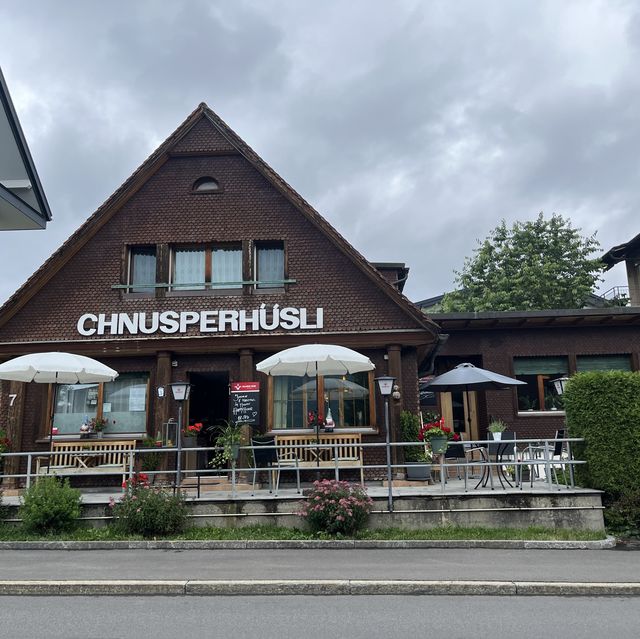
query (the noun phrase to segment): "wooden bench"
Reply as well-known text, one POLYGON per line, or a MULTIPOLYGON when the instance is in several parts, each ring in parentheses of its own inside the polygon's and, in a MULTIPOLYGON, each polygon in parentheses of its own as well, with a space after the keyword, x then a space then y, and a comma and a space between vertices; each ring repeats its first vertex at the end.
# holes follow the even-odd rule
POLYGON ((123 483, 127 478, 130 471, 131 452, 136 450, 136 440, 99 440, 91 441, 81 440, 70 442, 53 442, 51 455, 47 456, 40 456, 36 458, 36 475, 56 475, 73 476, 78 475, 121 474, 123 483))
POLYGON ((276 435, 276 443, 278 447, 279 456, 284 459, 291 459, 297 456, 299 468, 334 468, 359 466, 361 484, 364 485, 364 477, 362 443, 362 437, 360 433, 320 433, 317 439, 315 434, 281 435, 276 435), (294 448, 305 444, 309 448, 294 448))

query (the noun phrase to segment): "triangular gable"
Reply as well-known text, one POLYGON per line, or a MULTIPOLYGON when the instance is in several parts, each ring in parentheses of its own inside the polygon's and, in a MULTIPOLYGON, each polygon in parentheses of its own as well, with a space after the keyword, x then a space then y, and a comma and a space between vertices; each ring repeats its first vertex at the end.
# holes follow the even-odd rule
POLYGON ((170 155, 209 153, 239 153, 281 193, 298 210, 363 272, 372 282, 421 327, 435 334, 439 332, 438 326, 428 319, 416 306, 400 293, 341 235, 302 197, 270 167, 205 104, 201 103, 198 107, 96 211, 65 241, 0 309, 0 327, 4 324, 38 292, 82 246, 94 236, 104 225, 145 183, 164 163, 170 155))

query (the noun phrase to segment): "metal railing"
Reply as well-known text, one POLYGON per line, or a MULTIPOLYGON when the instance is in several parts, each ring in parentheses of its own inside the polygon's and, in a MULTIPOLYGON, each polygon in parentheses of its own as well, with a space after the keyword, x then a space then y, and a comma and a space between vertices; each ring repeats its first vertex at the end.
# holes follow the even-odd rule
MULTIPOLYGON (((442 494, 447 494, 447 485, 452 485, 454 492, 460 492, 460 484, 452 484, 448 473, 452 468, 462 483, 464 492, 468 493, 475 469, 481 469, 481 478, 471 490, 481 487, 496 490, 498 485, 506 491, 505 482, 513 489, 523 490, 523 477, 528 469, 530 487, 536 481, 544 481, 549 491, 575 488, 574 471, 575 466, 586 462, 573 459, 572 444, 583 440, 576 438, 548 439, 534 438, 502 441, 486 440, 452 442, 465 457, 436 457, 433 462, 423 462, 438 474, 442 494), (563 443, 562 455, 558 458, 552 455, 557 441, 563 443), (476 459, 469 459, 468 455, 481 455, 476 459), (559 472, 564 480, 558 480, 559 472)), ((200 497, 202 479, 208 477, 226 478, 231 484, 232 500, 238 497, 238 476, 262 472, 294 473, 298 471, 313 479, 329 472, 339 481, 341 473, 359 474, 362 468, 369 482, 379 482, 385 479, 389 469, 396 474, 405 468, 406 463, 366 463, 366 452, 386 448, 387 443, 360 443, 365 462, 340 459, 335 448, 331 459, 315 464, 291 465, 291 458, 284 467, 275 462, 270 465, 256 468, 252 465, 240 467, 234 459, 227 468, 212 468, 182 469, 181 473, 187 481, 194 478, 196 491, 196 499, 200 497)), ((128 457, 124 474, 129 479, 137 472, 144 472, 151 480, 170 478, 165 484, 175 490, 186 486, 176 486, 177 473, 176 466, 178 450, 174 447, 134 449, 121 454, 128 457), (140 471, 142 458, 152 454, 168 455, 166 468, 147 471, 140 471)), ((32 451, 0 454, 6 468, 8 459, 17 458, 27 463, 25 472, 2 474, 4 479, 14 479, 27 489, 35 479, 43 474, 74 477, 103 477, 106 473, 103 467, 46 467, 48 472, 34 473, 35 458, 50 458, 58 453, 54 451, 32 451)), ((277 453, 285 450, 289 456, 296 450, 317 452, 317 444, 313 441, 305 444, 261 446, 261 449, 275 449, 277 453)), ((222 452, 222 447, 181 448, 180 455, 203 453, 202 457, 222 452)), ((395 442, 388 445, 392 449, 423 447, 419 442, 395 442)), ((250 457, 253 446, 241 446, 238 451, 246 451, 246 458, 250 457)), ((390 508, 392 508, 394 486, 388 485, 390 508)), ((78 456, 87 455, 78 442, 78 456)), ((100 453, 116 452, 116 449, 104 449, 100 453)), ((114 469, 112 475, 123 475, 121 471, 114 469)))

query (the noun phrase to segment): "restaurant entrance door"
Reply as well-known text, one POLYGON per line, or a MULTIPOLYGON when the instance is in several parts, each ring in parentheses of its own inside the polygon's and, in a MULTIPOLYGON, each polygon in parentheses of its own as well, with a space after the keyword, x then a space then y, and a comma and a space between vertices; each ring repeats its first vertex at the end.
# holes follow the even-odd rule
POLYGON ((461 434, 463 439, 467 441, 479 439, 478 426, 477 393, 472 391, 465 393, 461 391, 440 393, 441 412, 446 421, 447 425, 452 425, 455 432, 461 434))
MULTIPOLYGON (((189 403, 189 424, 202 423, 203 427, 197 441, 199 447, 214 446, 219 427, 223 425, 229 416, 229 372, 208 372, 206 373, 191 373, 189 377, 192 388, 189 403)), ((206 469, 213 455, 211 451, 202 451, 190 461, 195 469, 206 469)))

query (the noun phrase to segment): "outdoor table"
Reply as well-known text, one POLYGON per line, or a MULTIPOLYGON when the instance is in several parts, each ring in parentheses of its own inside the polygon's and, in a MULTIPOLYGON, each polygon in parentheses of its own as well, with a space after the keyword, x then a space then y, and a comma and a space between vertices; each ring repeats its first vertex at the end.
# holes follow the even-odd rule
POLYGON ((507 451, 515 449, 515 442, 512 438, 508 440, 489 440, 486 446, 481 446, 480 450, 483 457, 482 474, 474 489, 476 489, 480 486, 485 487, 489 482, 493 491, 493 468, 496 468, 496 474, 502 488, 505 489, 505 481, 510 487, 514 487, 504 470, 503 458, 507 451))

